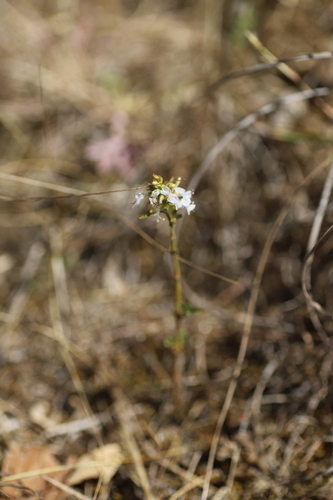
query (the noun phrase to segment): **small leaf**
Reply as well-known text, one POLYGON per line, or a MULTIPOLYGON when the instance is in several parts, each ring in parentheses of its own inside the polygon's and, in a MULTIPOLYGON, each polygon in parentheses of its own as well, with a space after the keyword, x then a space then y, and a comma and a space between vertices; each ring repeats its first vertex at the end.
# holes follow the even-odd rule
POLYGON ((174 348, 176 343, 176 339, 173 337, 172 336, 168 336, 165 340, 165 346, 169 348, 174 348))
POLYGON ((185 340, 187 333, 185 330, 181 330, 180 334, 180 338, 178 339, 172 336, 168 336, 165 340, 165 345, 173 350, 182 349, 185 342, 185 340))
POLYGON ((186 315, 202 312, 204 311, 204 309, 193 306, 191 304, 187 303, 185 304, 183 304, 182 307, 183 313, 186 315))

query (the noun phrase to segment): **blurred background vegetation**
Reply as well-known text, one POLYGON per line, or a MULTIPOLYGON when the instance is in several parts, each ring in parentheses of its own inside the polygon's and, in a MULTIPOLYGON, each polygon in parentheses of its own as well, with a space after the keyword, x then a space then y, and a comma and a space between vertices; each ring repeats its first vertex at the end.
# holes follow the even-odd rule
MULTIPOLYGON (((320 165, 332 161, 332 98, 300 101, 277 109, 237 135, 211 165, 195 190, 196 212, 184 218, 179 238, 181 255, 193 263, 237 281, 236 286, 193 268, 182 265, 186 299, 204 311, 187 319, 188 341, 186 379, 189 412, 182 422, 176 421, 170 395, 171 355, 165 341, 174 329, 169 257, 149 243, 138 230, 168 248, 168 225, 149 219, 137 221, 144 209, 131 209, 136 187, 148 184, 153 174, 182 177, 185 189, 211 149, 240 120, 265 105, 305 88, 332 87, 333 64, 330 59, 292 63, 292 74, 276 68, 211 87, 227 73, 278 58, 332 50, 333 5, 330 0, 38 0, 0 0, 0 225, 0 293, 2 322, 0 380, 4 453, 11 441, 30 443, 43 438, 48 426, 85 418, 87 411, 108 416, 100 425, 104 441, 122 442, 113 408, 116 386, 124 392, 144 431, 137 437, 142 453, 149 455, 148 443, 154 433, 156 446, 163 450, 182 444, 187 450, 171 460, 186 471, 196 450, 200 455, 192 473, 203 476, 216 419, 227 389, 237 353, 252 284, 264 244, 282 208, 294 202, 274 241, 264 274, 246 362, 221 440, 210 495, 226 487, 235 446, 241 454, 227 492, 230 498, 258 499, 297 498, 321 488, 319 498, 331 498, 325 480, 297 481, 294 474, 310 474, 324 469, 331 455, 332 406, 331 375, 324 362, 327 351, 309 320, 301 289, 301 270, 310 229, 326 176, 325 168, 300 189, 303 180, 320 165), (274 359, 277 369, 265 386, 266 403, 247 429, 246 439, 239 437, 239 428, 264 369, 274 359), (80 198, 77 194, 118 191, 113 193, 80 198), (15 432, 5 429, 9 419, 18 423, 15 432), (44 420, 33 411, 41 402, 44 420), (73 355, 75 371, 63 352, 73 355), (308 404, 317 393, 321 395, 312 408, 308 404)), ((314 297, 328 309, 332 308, 332 242, 317 254, 313 268, 314 297)), ((170 498, 185 480, 151 457, 146 465, 155 498, 170 498)), ((103 494, 107 498, 147 498, 147 493, 129 467, 123 466, 103 494)), ((57 457, 79 456, 96 442, 92 429, 83 433, 54 437, 53 446, 57 457)), ((200 498, 200 487, 181 498, 200 498)), ((329 317, 323 325, 329 334, 333 327, 329 317)), ((330 208, 323 229, 333 222, 330 208)))

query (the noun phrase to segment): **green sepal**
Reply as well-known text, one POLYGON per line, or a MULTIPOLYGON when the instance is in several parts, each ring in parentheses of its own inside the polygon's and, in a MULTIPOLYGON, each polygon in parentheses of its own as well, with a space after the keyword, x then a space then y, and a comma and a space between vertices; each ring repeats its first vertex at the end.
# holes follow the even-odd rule
POLYGON ((152 215, 156 214, 156 210, 152 209, 149 209, 146 213, 140 216, 139 219, 144 219, 152 215))
POLYGON ((189 303, 185 303, 187 304, 182 304, 182 310, 185 315, 193 314, 197 313, 204 312, 204 309, 202 308, 197 307, 193 306, 189 303))
POLYGON ((168 336, 165 340, 165 344, 167 348, 168 347, 174 350, 181 349, 183 349, 185 342, 185 338, 186 340, 187 333, 185 330, 181 330, 180 333, 180 338, 178 339, 172 336, 168 336))

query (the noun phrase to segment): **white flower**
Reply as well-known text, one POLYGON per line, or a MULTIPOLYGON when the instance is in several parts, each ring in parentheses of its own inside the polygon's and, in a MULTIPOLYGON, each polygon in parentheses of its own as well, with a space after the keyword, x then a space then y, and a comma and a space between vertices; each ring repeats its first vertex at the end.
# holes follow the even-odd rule
MULTIPOLYGON (((179 187, 175 187, 174 190, 175 193, 179 195, 183 196, 186 191, 185 190, 184 188, 179 187)), ((191 193, 190 191, 189 191, 186 192, 192 194, 191 193)))
MULTIPOLYGON (((189 215, 195 208, 195 204, 192 200, 193 191, 187 191, 183 188, 179 187, 180 177, 175 184, 172 178, 168 183, 164 184, 162 177, 155 175, 152 177, 155 179, 152 183, 148 184, 149 192, 148 197, 150 206, 145 214, 140 218, 144 218, 154 214, 158 220, 163 218, 160 214, 165 214, 169 217, 172 212, 185 208, 189 215)), ((142 192, 134 196, 136 200, 133 204, 133 207, 138 206, 141 201, 145 196, 142 192)))
POLYGON ((170 194, 167 199, 169 203, 173 204, 176 208, 177 210, 183 207, 182 201, 179 198, 176 194, 170 193, 170 194))
POLYGON ((191 204, 184 205, 184 208, 186 208, 188 215, 189 215, 191 211, 195 209, 195 204, 193 203, 189 203, 191 204))
POLYGON ((165 196, 168 200, 168 198, 172 192, 167 186, 163 185, 161 189, 157 189, 153 191, 150 195, 149 200, 152 205, 157 204, 160 202, 159 197, 161 196, 165 196))
POLYGON ((163 195, 168 197, 172 192, 171 190, 168 186, 164 185, 161 186, 163 187, 159 190, 156 191, 158 191, 163 195))
POLYGON ((144 193, 140 193, 135 195, 135 202, 132 203, 132 208, 139 206, 139 205, 141 202, 145 197, 144 193))
POLYGON ((160 194, 160 190, 158 189, 156 189, 150 194, 149 199, 150 204, 153 205, 158 204, 158 198, 160 194))
POLYGON ((154 215, 157 219, 157 223, 158 222, 161 220, 166 220, 164 219, 166 218, 161 216, 161 212, 160 207, 158 207, 156 213, 152 215, 154 215))
POLYGON ((183 188, 179 187, 175 187, 174 191, 178 198, 178 203, 174 203, 177 209, 180 208, 185 208, 186 210, 189 215, 191 211, 195 209, 195 205, 192 201, 191 199, 192 195, 192 191, 187 191, 183 188))

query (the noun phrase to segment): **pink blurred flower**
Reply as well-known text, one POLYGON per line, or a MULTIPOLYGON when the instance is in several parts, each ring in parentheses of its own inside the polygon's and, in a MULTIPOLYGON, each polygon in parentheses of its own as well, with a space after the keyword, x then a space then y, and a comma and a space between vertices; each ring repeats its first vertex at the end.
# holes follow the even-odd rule
POLYGON ((127 121, 126 115, 118 113, 113 117, 110 128, 110 134, 108 138, 97 140, 91 140, 85 149, 85 157, 94 163, 99 174, 106 174, 114 170, 118 171, 123 177, 127 177, 133 166, 131 150, 132 148, 125 134, 125 128, 127 121))

